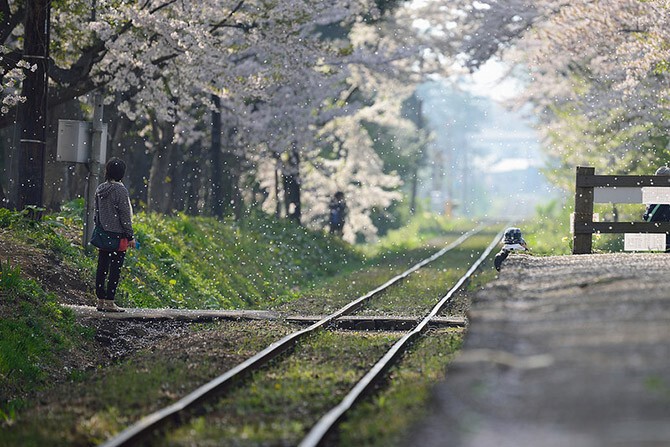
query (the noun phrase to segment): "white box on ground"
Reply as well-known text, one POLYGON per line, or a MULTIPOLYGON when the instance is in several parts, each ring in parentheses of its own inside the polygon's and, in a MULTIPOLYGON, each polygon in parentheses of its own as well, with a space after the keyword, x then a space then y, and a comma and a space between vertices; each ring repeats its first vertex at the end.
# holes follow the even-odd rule
POLYGON ((624 239, 624 251, 665 251, 666 234, 662 233, 626 233, 624 239))

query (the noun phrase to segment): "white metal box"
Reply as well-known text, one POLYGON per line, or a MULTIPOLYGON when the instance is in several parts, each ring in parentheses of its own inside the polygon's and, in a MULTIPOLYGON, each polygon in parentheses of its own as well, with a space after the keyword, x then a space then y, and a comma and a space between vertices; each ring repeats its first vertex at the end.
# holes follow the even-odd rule
MULTIPOLYGON (((81 163, 86 163, 89 161, 91 140, 91 122, 71 120, 59 120, 57 144, 57 161, 81 163)), ((104 163, 106 159, 107 125, 105 122, 102 129, 100 162, 104 163)))

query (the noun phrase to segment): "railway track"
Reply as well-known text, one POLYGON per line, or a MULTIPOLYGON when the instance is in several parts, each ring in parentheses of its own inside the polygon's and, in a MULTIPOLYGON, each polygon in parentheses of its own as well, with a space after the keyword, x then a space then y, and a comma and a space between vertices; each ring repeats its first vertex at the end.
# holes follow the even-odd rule
MULTIPOLYGON (((272 360, 294 348, 299 342, 318 331, 333 325, 338 318, 351 315, 375 297, 406 279, 413 273, 442 257, 474 235, 482 231, 484 227, 479 227, 463 235, 440 250, 371 291, 350 302, 331 314, 305 328, 294 332, 273 343, 255 355, 190 393, 174 403, 143 418, 103 444, 102 447, 109 447, 139 445, 166 426, 175 426, 185 423, 193 412, 207 402, 220 397, 253 372, 262 368, 272 360)), ((345 415, 348 409, 384 377, 384 373, 396 362, 411 343, 425 331, 431 319, 436 316, 488 256, 500 239, 501 235, 497 234, 491 243, 449 291, 421 320, 414 328, 403 335, 351 390, 340 404, 333 408, 319 420, 302 442, 301 446, 318 445, 345 415)))

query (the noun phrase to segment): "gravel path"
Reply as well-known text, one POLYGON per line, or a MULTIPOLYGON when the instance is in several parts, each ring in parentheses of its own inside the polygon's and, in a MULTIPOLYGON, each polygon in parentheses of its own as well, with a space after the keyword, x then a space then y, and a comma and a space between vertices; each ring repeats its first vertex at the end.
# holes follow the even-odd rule
POLYGON ((435 389, 433 416, 416 429, 410 445, 483 447, 496 446, 581 446, 670 446, 670 254, 619 254, 549 257, 511 256, 505 263, 499 278, 477 296, 470 314, 470 326, 461 354, 448 370, 446 381, 435 389))

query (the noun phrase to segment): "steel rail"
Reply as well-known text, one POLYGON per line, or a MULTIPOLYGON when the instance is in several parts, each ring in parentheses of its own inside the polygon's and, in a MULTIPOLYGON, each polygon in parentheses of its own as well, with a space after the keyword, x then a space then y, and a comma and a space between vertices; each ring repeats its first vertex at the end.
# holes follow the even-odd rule
POLYGON ((467 232, 428 258, 423 260, 375 289, 352 301, 338 310, 304 329, 292 333, 273 343, 258 353, 183 397, 174 403, 142 418, 102 444, 101 447, 117 447, 137 445, 141 441, 170 422, 177 422, 182 419, 181 415, 186 411, 194 408, 199 404, 224 391, 236 381, 292 348, 300 340, 316 330, 324 327, 340 317, 355 311, 374 296, 460 245, 467 239, 483 230, 484 226, 481 225, 467 232))
POLYGON ((384 374, 400 357, 416 338, 424 332, 432 318, 436 316, 479 267, 483 261, 487 258, 502 238, 503 232, 501 231, 468 270, 448 292, 417 325, 414 329, 408 332, 391 347, 382 357, 351 390, 340 403, 327 412, 312 428, 305 438, 300 442, 299 447, 316 447, 321 443, 327 434, 331 432, 349 409, 382 378, 384 374))

